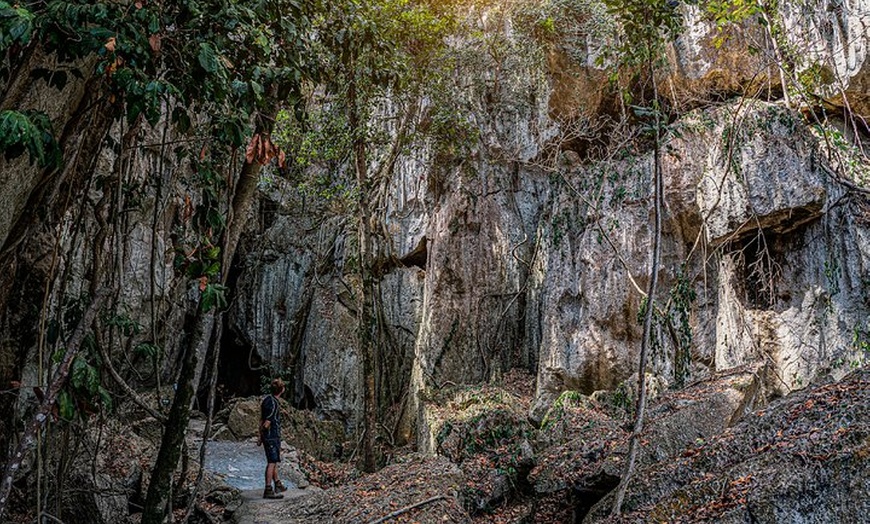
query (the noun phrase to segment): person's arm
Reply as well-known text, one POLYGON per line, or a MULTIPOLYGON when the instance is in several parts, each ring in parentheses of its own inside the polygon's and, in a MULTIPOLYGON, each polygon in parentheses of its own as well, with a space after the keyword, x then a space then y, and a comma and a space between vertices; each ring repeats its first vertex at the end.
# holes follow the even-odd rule
POLYGON ((271 426, 274 415, 277 408, 277 401, 271 396, 267 396, 264 400, 261 407, 261 428, 264 430, 268 430, 271 426))
POLYGON ((257 444, 258 446, 262 444, 264 434, 268 428, 270 424, 268 420, 268 411, 269 409, 267 405, 269 397, 265 397, 261 403, 261 414, 257 432, 257 444))

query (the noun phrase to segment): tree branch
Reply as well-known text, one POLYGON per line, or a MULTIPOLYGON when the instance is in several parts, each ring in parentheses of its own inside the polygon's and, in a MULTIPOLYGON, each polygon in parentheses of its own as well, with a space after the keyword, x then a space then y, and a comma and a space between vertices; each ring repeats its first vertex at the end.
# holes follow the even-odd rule
POLYGON ((445 500, 449 497, 443 495, 439 495, 399 509, 389 514, 368 523, 369 524, 380 524, 410 511, 439 500, 445 500))

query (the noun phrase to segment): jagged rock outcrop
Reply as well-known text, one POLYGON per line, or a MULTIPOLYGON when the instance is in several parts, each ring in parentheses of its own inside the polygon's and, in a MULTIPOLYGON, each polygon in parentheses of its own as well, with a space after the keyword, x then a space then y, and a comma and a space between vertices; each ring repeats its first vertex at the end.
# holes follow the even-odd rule
MULTIPOLYGON (((772 389, 785 393, 831 371, 829 363, 858 359, 853 326, 863 326, 868 311, 862 275, 870 255, 866 227, 859 219, 863 197, 852 193, 834 177, 823 156, 823 143, 800 122, 800 116, 777 105, 749 102, 696 112, 680 119, 662 157, 666 206, 663 258, 661 307, 667 315, 659 323, 662 343, 654 368, 671 383, 677 381, 678 352, 687 350, 696 375, 757 361, 773 361, 768 380, 772 389), (689 313, 672 309, 681 280, 694 290, 689 313), (684 314, 692 335, 691 348, 682 347, 677 329, 684 314), (707 262, 708 253, 717 253, 718 267, 707 262)), ((636 320, 651 242, 648 193, 651 156, 639 157, 578 168, 555 202, 549 240, 544 238, 543 330, 538 383, 539 397, 532 415, 538 420, 561 391, 610 389, 633 373, 641 328, 636 320), (600 195, 596 205, 588 195, 600 195)), ((832 372, 842 374, 843 365, 832 372)))

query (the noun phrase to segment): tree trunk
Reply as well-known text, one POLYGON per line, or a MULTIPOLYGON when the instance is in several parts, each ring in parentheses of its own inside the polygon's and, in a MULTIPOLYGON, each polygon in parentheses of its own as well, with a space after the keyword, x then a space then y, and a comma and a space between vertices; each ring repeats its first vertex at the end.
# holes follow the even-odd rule
POLYGON ((197 349, 208 330, 208 324, 215 315, 206 312, 197 304, 196 313, 187 320, 184 330, 189 334, 186 341, 181 370, 172 404, 164 430, 156 462, 152 471, 141 524, 162 524, 169 511, 169 498, 172 476, 178 464, 189 420, 190 409, 194 394, 193 380, 196 373, 197 361, 197 349))
POLYGON ((357 211, 359 274, 361 283, 358 312, 358 343, 363 365, 364 395, 364 412, 363 469, 368 472, 376 471, 377 461, 375 450, 377 429, 376 336, 377 327, 374 312, 374 288, 372 236, 370 224, 370 191, 367 166, 367 152, 365 131, 359 117, 356 80, 352 77, 348 90, 349 122, 350 131, 353 137, 354 164, 359 194, 357 211))
MULTIPOLYGON (((161 524, 169 510, 172 477, 178 465, 189 420, 192 401, 195 393, 195 379, 197 367, 197 351, 213 328, 213 324, 220 315, 203 312, 201 306, 197 304, 196 313, 189 325, 185 326, 185 332, 191 333, 186 340, 180 375, 172 405, 165 427, 157 460, 151 474, 151 479, 143 513, 142 524, 161 524)), ((223 249, 221 282, 225 283, 244 225, 243 218, 247 216, 255 199, 258 177, 261 166, 256 158, 243 164, 235 192, 222 244, 223 249)), ((265 118, 266 124, 257 126, 257 133, 269 131, 277 110, 265 118)), ((215 350, 215 344, 211 344, 208 352, 210 356, 215 350)))

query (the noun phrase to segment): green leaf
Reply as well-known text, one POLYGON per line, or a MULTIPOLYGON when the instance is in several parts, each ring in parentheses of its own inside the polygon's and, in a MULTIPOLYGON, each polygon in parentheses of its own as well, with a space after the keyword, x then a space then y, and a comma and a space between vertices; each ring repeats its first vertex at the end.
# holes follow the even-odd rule
POLYGON ((199 48, 198 61, 202 68, 209 73, 215 74, 220 68, 218 57, 213 47, 209 44, 204 42, 199 44, 199 48))
POLYGON ((68 421, 74 419, 76 412, 75 405, 71 396, 67 390, 63 390, 59 393, 57 402, 59 410, 59 416, 60 418, 68 421))
POLYGON ((208 284, 202 293, 201 307, 204 312, 210 312, 214 307, 223 308, 227 306, 226 293, 227 289, 225 286, 218 284, 208 284))

